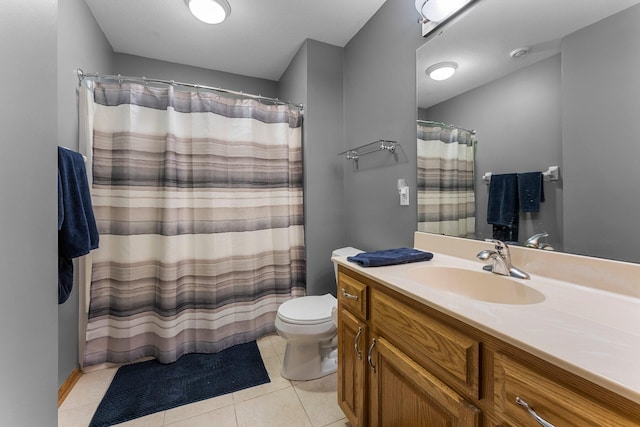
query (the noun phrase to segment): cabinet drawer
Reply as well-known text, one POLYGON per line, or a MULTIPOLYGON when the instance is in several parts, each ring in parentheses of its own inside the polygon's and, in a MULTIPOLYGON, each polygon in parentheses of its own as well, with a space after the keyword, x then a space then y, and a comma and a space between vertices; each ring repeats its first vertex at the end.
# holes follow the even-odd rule
POLYGON ((414 360, 436 374, 440 375, 444 381, 448 382, 452 385, 456 385, 468 395, 475 398, 479 398, 479 342, 457 330, 439 321, 424 313, 413 308, 382 292, 373 289, 371 296, 371 317, 377 333, 385 337, 414 360))
MULTIPOLYGON (((596 401, 559 384, 550 378, 533 370, 502 353, 497 353, 494 358, 495 398, 496 411, 508 425, 539 427, 532 414, 524 407, 516 403, 517 397, 528 404, 531 409, 540 417, 556 427, 571 426, 606 426, 610 427, 619 426, 635 426, 640 425, 640 419, 632 419, 607 407, 596 401)), ((593 386, 588 390, 590 394, 597 394, 597 387, 593 386)))
POLYGON ((369 287, 364 283, 340 271, 338 272, 338 281, 337 298, 341 307, 346 308, 356 315, 365 320, 368 318, 368 303, 367 305, 368 291, 369 287))

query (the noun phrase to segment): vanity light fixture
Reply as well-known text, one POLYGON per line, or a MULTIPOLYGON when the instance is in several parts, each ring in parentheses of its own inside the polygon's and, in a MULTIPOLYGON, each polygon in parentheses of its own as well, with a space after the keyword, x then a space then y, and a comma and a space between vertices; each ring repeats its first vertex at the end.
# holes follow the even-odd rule
POLYGON ((185 3, 193 15, 199 20, 208 24, 217 24, 223 22, 231 12, 231 8, 227 0, 185 0, 185 3))
POLYGON ((421 17, 420 21, 425 22, 430 21, 435 22, 439 22, 449 15, 453 7, 453 3, 449 1, 427 0, 415 0, 415 6, 421 17))
POLYGON ((469 7, 475 0, 415 0, 415 7, 421 17, 417 20, 421 24, 423 37, 427 37, 439 34, 436 30, 443 25, 461 16, 469 7))
POLYGON ((431 79, 439 81, 448 79, 456 72, 458 65, 456 62, 446 61, 432 65, 426 69, 426 73, 431 79))
POLYGON ((419 22, 423 24, 428 22, 439 23, 443 21, 472 1, 473 0, 415 0, 415 6, 420 16, 419 22))

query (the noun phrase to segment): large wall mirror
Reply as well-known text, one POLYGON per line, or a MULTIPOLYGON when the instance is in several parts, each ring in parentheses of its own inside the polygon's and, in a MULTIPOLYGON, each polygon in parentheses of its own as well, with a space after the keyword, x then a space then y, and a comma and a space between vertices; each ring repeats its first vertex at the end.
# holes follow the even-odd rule
MULTIPOLYGON (((417 104, 419 120, 436 122, 475 132, 473 184, 476 229, 468 237, 483 239, 492 237, 496 231, 487 222, 488 183, 482 178, 489 172, 496 175, 539 171, 544 173, 550 166, 559 166, 558 180, 543 182, 544 199, 538 212, 520 213, 518 243, 522 244, 533 234, 547 232, 546 242, 557 250, 579 254, 640 263, 640 4, 640 0, 538 0, 478 0, 458 19, 427 40, 416 52, 417 104), (436 81, 427 76, 425 69, 442 62, 456 62, 456 73, 447 80, 436 81)), ((418 206, 419 221, 423 207, 418 206)))

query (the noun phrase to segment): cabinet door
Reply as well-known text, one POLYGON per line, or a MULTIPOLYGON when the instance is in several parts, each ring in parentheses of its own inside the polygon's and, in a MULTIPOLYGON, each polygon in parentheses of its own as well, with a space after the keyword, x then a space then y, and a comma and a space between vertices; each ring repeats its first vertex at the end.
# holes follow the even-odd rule
POLYGON ((443 380, 448 384, 467 394, 467 398, 480 398, 480 343, 468 335, 436 319, 425 312, 400 302, 395 298, 385 293, 374 290, 371 294, 371 323, 374 327, 373 333, 386 337, 396 347, 420 365, 443 380))
POLYGON ((353 427, 365 426, 365 401, 366 386, 365 377, 366 349, 367 339, 367 326, 347 310, 341 307, 338 313, 338 403, 353 427))
POLYGON ((374 338, 370 370, 371 394, 371 425, 383 427, 407 426, 418 427, 479 427, 481 412, 461 396, 383 338, 374 338))

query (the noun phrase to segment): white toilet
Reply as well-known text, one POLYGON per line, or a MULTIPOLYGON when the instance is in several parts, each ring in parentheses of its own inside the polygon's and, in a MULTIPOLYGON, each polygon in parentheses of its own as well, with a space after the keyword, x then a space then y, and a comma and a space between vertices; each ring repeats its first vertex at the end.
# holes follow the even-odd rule
MULTIPOLYGON (((281 373, 282 376, 290 380, 308 380, 318 378, 336 372, 337 368, 337 321, 335 313, 337 306, 337 300, 331 293, 320 296, 306 296, 289 300, 279 306, 275 323, 275 327, 278 334, 287 341, 281 373)), ((350 247, 334 250, 332 256, 351 256, 363 251, 350 247)))

